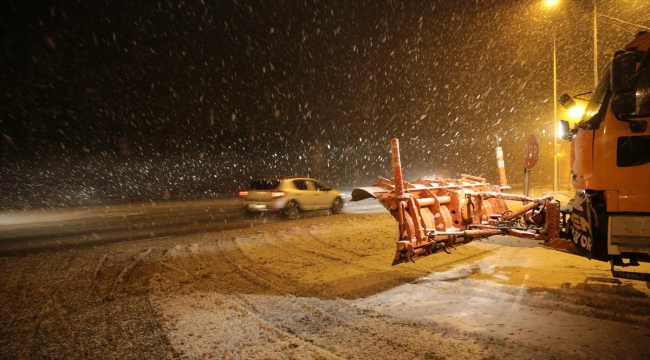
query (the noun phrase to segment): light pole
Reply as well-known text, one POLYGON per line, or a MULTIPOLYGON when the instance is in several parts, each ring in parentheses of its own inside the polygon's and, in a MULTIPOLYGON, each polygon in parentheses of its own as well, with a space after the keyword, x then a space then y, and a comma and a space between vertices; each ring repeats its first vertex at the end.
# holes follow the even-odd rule
MULTIPOLYGON (((558 174, 557 139, 557 135, 558 130, 557 125, 558 121, 557 102, 557 65, 556 42, 556 35, 555 30, 552 31, 553 47, 553 94, 554 114, 552 135, 553 141, 553 190, 554 192, 558 190, 558 174)), ((549 6, 555 6, 558 2, 558 0, 546 0, 546 4, 549 6)))
MULTIPOLYGON (((554 89, 553 98, 554 109, 553 130, 552 134, 553 140, 553 190, 554 192, 558 191, 558 166, 557 141, 558 123, 557 100, 558 99, 557 92, 557 65, 556 42, 555 30, 552 31, 553 37, 553 85, 554 89)), ((597 0, 593 0, 594 9, 593 14, 594 21, 593 22, 593 35, 594 41, 593 45, 594 77, 594 89, 598 83, 597 51, 597 0)), ((545 0, 547 6, 553 7, 560 1, 558 0, 545 0)))
POLYGON ((594 90, 598 84, 598 79, 597 46, 597 0, 594 0, 593 3, 594 7, 593 14, 593 59, 594 63, 593 67, 594 75, 594 90))
POLYGON ((535 33, 543 32, 548 32, 552 33, 553 49, 553 103, 554 107, 553 124, 552 132, 551 132, 553 140, 553 191, 557 191, 558 186, 557 175, 558 162, 557 155, 557 137, 556 135, 558 131, 558 116, 557 103, 556 99, 558 98, 557 93, 557 61, 556 40, 556 36, 555 31, 543 31, 532 31, 535 33))
POLYGON ((553 92, 554 115, 552 136, 553 138, 553 161, 554 159, 553 168, 553 192, 557 191, 558 187, 557 171, 558 167, 557 148, 557 125, 558 121, 557 110, 557 101, 554 99, 557 99, 557 67, 556 44, 556 40, 555 31, 553 31, 553 88, 554 94, 553 92))

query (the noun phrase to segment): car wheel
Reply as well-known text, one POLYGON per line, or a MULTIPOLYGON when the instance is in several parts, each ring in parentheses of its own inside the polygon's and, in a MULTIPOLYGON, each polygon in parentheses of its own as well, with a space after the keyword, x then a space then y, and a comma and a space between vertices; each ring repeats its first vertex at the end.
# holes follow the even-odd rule
POLYGON ((245 218, 249 219, 253 219, 261 217, 259 212, 248 211, 250 210, 244 210, 244 214, 245 218))
POLYGON ((289 220, 292 220, 297 218, 300 210, 298 204, 294 201, 290 201, 286 206, 284 212, 285 218, 289 220))
POLYGON ((339 197, 338 197, 334 199, 331 209, 331 213, 335 215, 340 213, 343 207, 343 202, 341 198, 339 197))

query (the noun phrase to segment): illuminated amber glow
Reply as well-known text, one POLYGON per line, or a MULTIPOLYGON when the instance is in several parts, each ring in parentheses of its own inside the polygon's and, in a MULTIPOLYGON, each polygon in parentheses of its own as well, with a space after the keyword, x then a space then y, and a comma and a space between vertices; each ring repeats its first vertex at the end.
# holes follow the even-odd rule
POLYGON ((572 119, 580 119, 584 113, 585 109, 585 107, 581 106, 574 106, 569 109, 568 110, 568 114, 571 120, 572 119))

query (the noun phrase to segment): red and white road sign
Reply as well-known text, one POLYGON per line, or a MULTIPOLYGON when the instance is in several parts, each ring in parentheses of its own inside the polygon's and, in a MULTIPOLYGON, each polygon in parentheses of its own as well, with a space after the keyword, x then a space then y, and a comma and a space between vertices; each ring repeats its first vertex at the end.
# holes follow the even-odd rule
POLYGON ((536 164, 538 159, 539 146, 536 137, 532 134, 528 134, 524 142, 524 146, 523 157, 525 169, 528 171, 532 170, 536 164))

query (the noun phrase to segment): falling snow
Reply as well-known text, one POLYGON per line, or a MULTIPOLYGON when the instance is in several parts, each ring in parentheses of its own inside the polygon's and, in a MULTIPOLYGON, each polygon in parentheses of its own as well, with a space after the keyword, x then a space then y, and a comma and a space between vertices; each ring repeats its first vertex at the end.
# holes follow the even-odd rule
MULTIPOLYGON (((66 203, 82 190, 97 203, 115 198, 146 200, 171 193, 181 197, 227 194, 251 177, 265 172, 312 175, 338 186, 372 182, 378 174, 384 176, 389 165, 386 156, 390 137, 401 139, 406 174, 472 172, 494 181, 497 176, 491 153, 496 145, 494 134, 502 138, 507 171, 520 172, 521 142, 529 132, 540 138, 540 161, 533 182, 549 183, 553 152, 551 148, 553 69, 551 30, 557 33, 557 84, 560 91, 574 94, 589 91, 592 84, 591 2, 577 1, 550 10, 538 1, 479 1, 468 3, 441 1, 417 3, 403 1, 343 2, 306 1, 301 3, 248 1, 206 2, 164 2, 143 0, 124 5, 35 2, 12 2, 1 15, 3 27, 2 78, 4 101, 0 111, 1 203, 66 203), (488 141, 474 141, 486 133, 488 141), (197 182, 186 182, 194 174, 197 182)), ((638 2, 621 7, 604 2, 598 6, 603 16, 598 25, 598 65, 603 69, 612 53, 639 31, 638 25, 647 26, 648 3, 638 2)))
MULTIPOLYGON (((523 139, 530 133, 538 138, 540 158, 530 180, 533 192, 552 183, 554 155, 559 152, 560 185, 568 189, 568 142, 553 148, 556 118, 553 89, 575 95, 592 91, 594 59, 601 73, 613 55, 641 29, 650 29, 650 1, 567 0, 550 9, 540 0, 413 1, 401 0, 352 1, 174 0, 92 1, 12 0, 0 10, 0 209, 3 221, 26 213, 44 216, 119 208, 117 217, 132 230, 124 215, 134 202, 156 206, 178 200, 229 201, 248 180, 261 175, 304 175, 318 178, 338 189, 371 185, 379 176, 391 178, 390 138, 399 138, 405 180, 434 175, 450 178, 464 172, 498 183, 495 148, 501 145, 511 186, 522 182, 523 139), (596 53, 593 45, 594 4, 598 4, 596 53)), ((611 282, 607 266, 564 254, 550 257, 547 249, 510 244, 474 243, 462 247, 441 264, 423 261, 406 268, 385 268, 394 252, 394 222, 387 214, 347 215, 325 224, 318 218, 305 220, 299 227, 286 222, 269 227, 156 238, 97 247, 2 258, 0 358, 371 358, 383 353, 388 358, 476 359, 545 358, 649 358, 648 287, 627 281, 611 282), (434 302, 437 313, 424 312, 434 302)), ((30 231, 69 229, 76 223, 50 228, 39 222, 30 231)), ((557 118, 569 116, 560 108, 557 118)))

